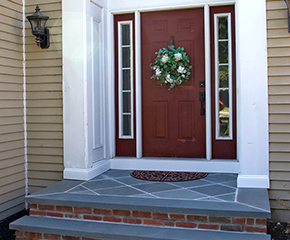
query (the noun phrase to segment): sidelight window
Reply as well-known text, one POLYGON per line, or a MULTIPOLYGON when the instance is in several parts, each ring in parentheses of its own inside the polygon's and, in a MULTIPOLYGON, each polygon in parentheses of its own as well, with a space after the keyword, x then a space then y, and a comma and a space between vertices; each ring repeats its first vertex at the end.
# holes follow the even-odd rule
POLYGON ((214 14, 214 25, 215 47, 215 103, 216 135, 216 139, 232 139, 233 126, 232 113, 232 58, 231 25, 231 16, 230 12, 225 14, 214 14))
POLYGON ((118 81, 119 97, 119 130, 119 138, 133 138, 133 76, 133 58, 132 35, 132 21, 127 21, 123 22, 119 22, 118 25, 119 42, 118 43, 118 54, 119 58, 118 65, 119 77, 118 81))

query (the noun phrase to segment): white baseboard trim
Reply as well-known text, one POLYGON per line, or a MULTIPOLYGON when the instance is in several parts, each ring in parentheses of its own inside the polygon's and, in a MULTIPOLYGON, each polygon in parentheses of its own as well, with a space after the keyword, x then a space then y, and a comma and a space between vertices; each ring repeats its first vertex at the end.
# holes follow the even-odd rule
POLYGON ((64 171, 64 179, 81 180, 89 180, 105 172, 111 168, 110 161, 111 160, 103 160, 96 162, 92 167, 87 169, 75 168, 65 168, 64 171))
POLYGON ((269 188, 270 186, 269 176, 267 175, 240 175, 242 174, 238 175, 237 184, 238 188, 269 188))
POLYGON ((230 173, 239 173, 239 162, 236 160, 216 160, 194 159, 185 159, 179 158, 181 159, 171 158, 135 158, 118 157, 111 159, 111 169, 130 170, 153 170, 176 171, 184 171, 207 172, 230 173))
MULTIPOLYGON (((116 158, 105 160, 99 161, 94 164, 92 168, 87 169, 73 168, 64 168, 64 179, 83 180, 89 180, 111 169, 130 170, 153 170, 176 171, 190 171, 215 173, 239 173, 239 162, 236 160, 215 160, 193 159, 179 159, 177 160, 173 158, 136 158, 116 157, 116 158)), ((246 175, 238 174, 237 184, 239 188, 269 188, 269 175, 246 175)))

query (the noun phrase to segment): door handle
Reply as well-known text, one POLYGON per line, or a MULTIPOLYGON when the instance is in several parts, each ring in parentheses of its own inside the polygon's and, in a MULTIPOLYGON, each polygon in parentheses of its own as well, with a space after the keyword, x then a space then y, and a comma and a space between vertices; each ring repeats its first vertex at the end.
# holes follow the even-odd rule
POLYGON ((204 106, 205 98, 205 91, 200 91, 199 94, 199 100, 201 104, 200 113, 200 115, 205 115, 205 110, 204 106))

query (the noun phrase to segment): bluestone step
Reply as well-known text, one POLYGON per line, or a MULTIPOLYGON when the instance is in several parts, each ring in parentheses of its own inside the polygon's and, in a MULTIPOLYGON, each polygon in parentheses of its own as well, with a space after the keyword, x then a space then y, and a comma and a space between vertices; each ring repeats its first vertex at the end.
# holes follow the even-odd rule
POLYGON ((10 224, 10 228, 15 230, 32 232, 45 233, 67 236, 84 237, 97 239, 116 240, 192 240, 197 239, 216 240, 270 240, 270 236, 265 234, 245 233, 238 233, 219 231, 173 228, 169 227, 161 227, 138 225, 91 221, 44 217, 24 216, 24 217, 15 221, 10 224))

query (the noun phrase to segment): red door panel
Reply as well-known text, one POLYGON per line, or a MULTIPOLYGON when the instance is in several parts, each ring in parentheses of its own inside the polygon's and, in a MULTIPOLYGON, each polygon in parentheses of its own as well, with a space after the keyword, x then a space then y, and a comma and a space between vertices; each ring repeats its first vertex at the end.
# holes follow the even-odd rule
POLYGON ((174 157, 205 158, 205 115, 200 114, 201 105, 199 99, 199 92, 204 91, 204 87, 199 87, 199 81, 205 80, 204 69, 204 21, 203 8, 181 10, 142 13, 141 18, 141 30, 142 72, 142 115, 143 137, 143 155, 154 157, 174 157), (192 67, 190 80, 168 91, 168 86, 160 86, 157 81, 151 79, 153 72, 150 68, 150 63, 153 63, 156 56, 155 53, 161 48, 168 47, 172 35, 174 38, 174 46, 184 47, 190 59, 192 67))

